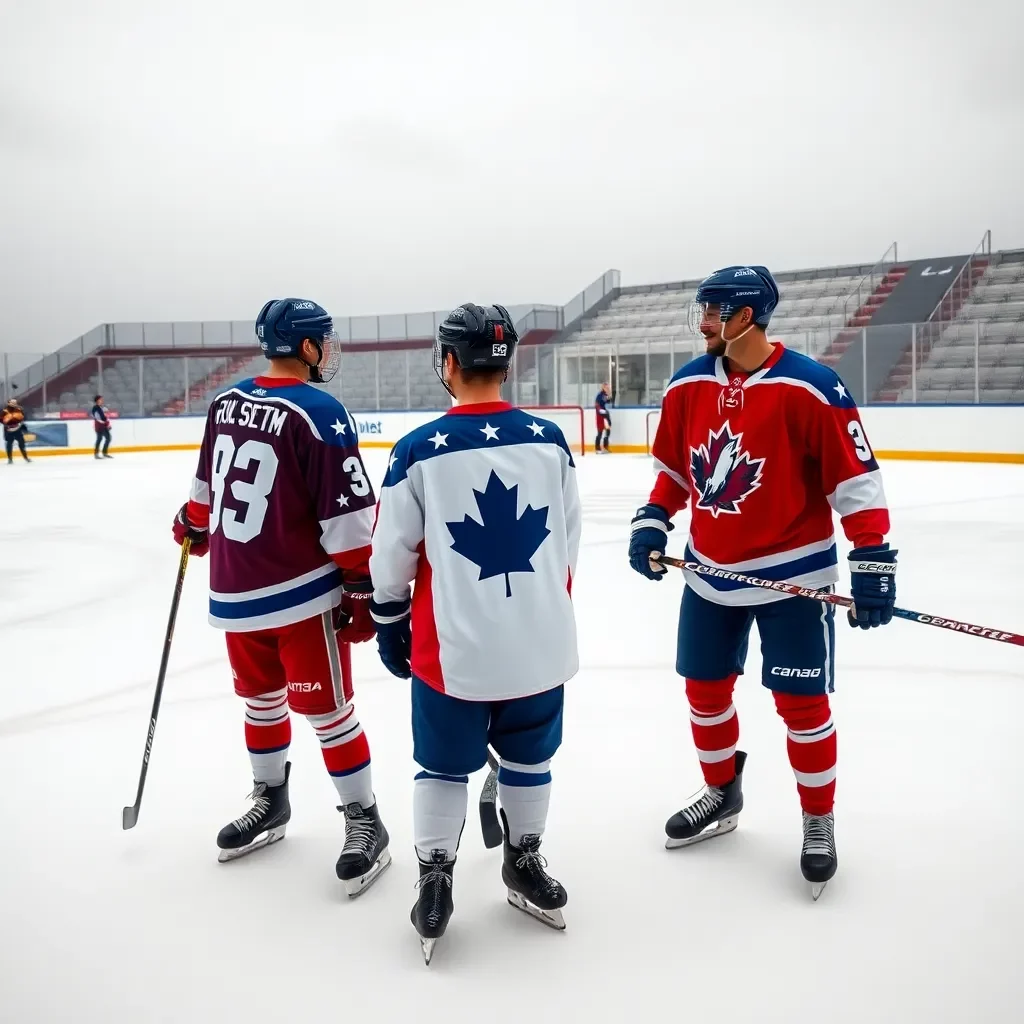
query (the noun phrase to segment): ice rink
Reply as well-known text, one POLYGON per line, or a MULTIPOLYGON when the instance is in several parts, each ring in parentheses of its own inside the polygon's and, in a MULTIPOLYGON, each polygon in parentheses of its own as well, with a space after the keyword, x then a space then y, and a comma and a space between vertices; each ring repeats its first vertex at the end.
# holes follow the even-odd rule
MULTIPOLYGON (((408 917, 417 875, 411 841, 412 766, 408 685, 384 672, 372 643, 355 648, 356 702, 373 751, 376 794, 392 840, 393 866, 365 896, 349 902, 333 872, 344 828, 311 728, 294 718, 292 818, 287 841, 235 863, 217 864, 215 833, 248 806, 251 777, 221 634, 206 623, 207 562, 193 559, 188 572, 143 808, 135 831, 121 831, 121 809, 134 795, 176 566, 169 522, 188 492, 194 453, 120 455, 112 462, 55 457, 0 467, 0 645, 0 822, 0 1018, 5 1022, 392 1022, 679 1021, 976 1024, 1021 1020, 1024 823, 1018 778, 1024 727, 1024 649, 897 620, 867 634, 838 622, 836 715, 840 751, 836 825, 840 871, 815 905, 799 872, 800 816, 782 725, 760 683, 756 641, 737 692, 742 748, 749 752, 739 831, 690 849, 665 851, 663 823, 700 784, 681 682, 672 671, 681 574, 654 585, 630 571, 625 553, 630 516, 650 491, 650 460, 640 455, 579 460, 584 513, 583 548, 573 592, 580 627, 582 671, 568 686, 564 744, 554 763, 555 788, 544 852, 569 893, 566 933, 549 931, 506 905, 498 852, 482 846, 474 807, 482 775, 471 780, 471 809, 455 873, 455 915, 428 971, 408 917)), ((899 605, 1024 633, 1024 466, 883 463, 900 562, 899 605)), ((379 481, 386 453, 365 455, 379 481)), ((672 536, 681 555, 686 526, 672 536)))

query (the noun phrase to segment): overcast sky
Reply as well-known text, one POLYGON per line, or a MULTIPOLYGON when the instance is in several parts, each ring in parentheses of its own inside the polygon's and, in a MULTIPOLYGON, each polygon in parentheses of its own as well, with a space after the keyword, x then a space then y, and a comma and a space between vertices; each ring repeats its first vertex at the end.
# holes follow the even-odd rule
POLYGON ((0 350, 53 349, 104 320, 252 319, 266 299, 289 293, 314 298, 339 315, 446 308, 463 301, 562 303, 607 268, 619 268, 626 284, 682 279, 734 262, 761 262, 778 271, 827 263, 874 261, 895 238, 906 258, 969 251, 989 227, 996 247, 1024 246, 1024 8, 1020 0, 737 0, 699 4, 671 0, 177 0, 0 0, 0 350))

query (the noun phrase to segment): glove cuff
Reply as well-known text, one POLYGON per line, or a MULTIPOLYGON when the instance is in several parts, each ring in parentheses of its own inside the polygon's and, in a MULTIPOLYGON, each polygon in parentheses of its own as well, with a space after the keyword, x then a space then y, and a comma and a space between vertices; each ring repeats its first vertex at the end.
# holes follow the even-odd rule
POLYGON ((369 597, 373 592, 373 585, 370 577, 362 579, 351 580, 343 578, 343 589, 346 594, 369 597))
POLYGON ((373 621, 379 625, 387 625, 399 622, 410 616, 410 601, 407 599, 403 601, 380 602, 370 599, 370 613, 373 621))
POLYGON ((887 543, 877 547, 867 548, 856 548, 849 555, 848 562, 851 573, 860 573, 878 575, 893 575, 897 568, 897 549, 890 549, 887 543))

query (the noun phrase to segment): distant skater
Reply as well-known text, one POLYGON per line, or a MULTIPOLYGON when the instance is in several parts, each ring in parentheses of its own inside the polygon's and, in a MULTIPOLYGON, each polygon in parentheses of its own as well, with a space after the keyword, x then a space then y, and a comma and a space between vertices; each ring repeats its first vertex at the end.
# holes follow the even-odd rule
POLYGON ((16 442, 25 462, 32 462, 27 455, 25 443, 25 435, 27 430, 24 413, 17 399, 10 399, 3 410, 2 419, 5 444, 8 464, 13 464, 13 447, 16 442))
POLYGON ((91 416, 94 422, 96 438, 94 458, 98 459, 103 458, 112 459, 108 452, 111 441, 110 423, 103 405, 104 400, 102 395, 95 395, 94 404, 91 411, 91 416))

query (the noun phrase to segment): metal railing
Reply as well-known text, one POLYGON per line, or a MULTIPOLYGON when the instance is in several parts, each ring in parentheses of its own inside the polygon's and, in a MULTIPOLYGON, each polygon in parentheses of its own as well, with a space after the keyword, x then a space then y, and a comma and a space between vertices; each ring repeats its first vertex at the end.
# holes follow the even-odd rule
MULTIPOLYGON (((10 351, 1 353, 4 395, 31 392, 102 351, 151 349, 169 350, 186 348, 190 350, 207 349, 220 354, 236 349, 252 349, 255 345, 254 321, 180 321, 176 322, 119 322, 100 325, 45 357, 35 354, 10 351)), ((424 312, 335 318, 335 328, 343 343, 397 343, 433 338, 440 323, 450 310, 436 310, 424 312)), ((507 307, 521 334, 537 329, 558 331, 591 309, 613 290, 619 287, 620 271, 608 270, 563 305, 512 304, 507 307)))
MULTIPOLYGON (((869 327, 845 331, 835 344, 829 331, 815 330, 772 335, 792 349, 834 367, 858 403, 901 402, 1024 403, 1024 321, 955 321, 940 326, 933 323, 869 327)), ((602 383, 609 382, 619 406, 657 406, 676 369, 703 351, 703 342, 682 328, 677 335, 518 346, 506 386, 506 398, 520 405, 591 405, 602 383)), ((103 393, 108 406, 123 415, 204 414, 213 396, 230 382, 260 371, 262 355, 244 351, 235 356, 103 355, 85 360, 77 385, 59 394, 41 390, 25 407, 31 417, 83 414, 91 405, 94 393, 103 393)), ((354 411, 444 408, 448 399, 434 373, 430 348, 383 346, 358 352, 343 346, 340 374, 326 387, 354 411)))

